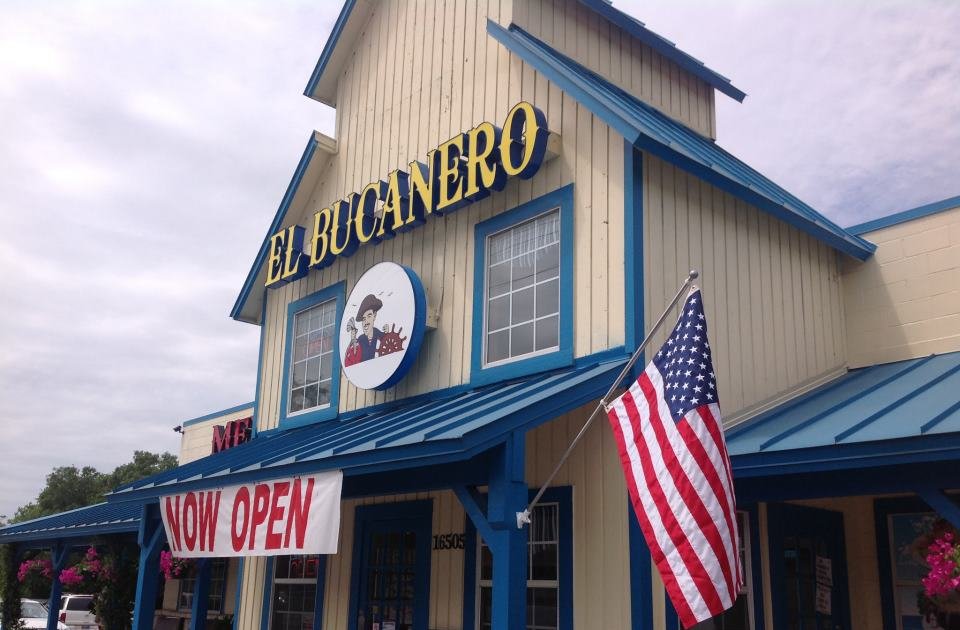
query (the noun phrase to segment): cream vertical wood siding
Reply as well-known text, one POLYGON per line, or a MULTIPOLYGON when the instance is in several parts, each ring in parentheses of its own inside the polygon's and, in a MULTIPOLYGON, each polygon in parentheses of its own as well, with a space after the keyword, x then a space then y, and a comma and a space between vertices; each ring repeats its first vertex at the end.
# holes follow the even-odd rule
POLYGON ((842 269, 851 367, 858 367, 960 350, 960 207, 863 234, 878 247, 872 258, 865 262, 844 261, 842 269))
MULTIPOLYGON (((843 365, 845 340, 837 254, 829 247, 785 223, 648 154, 643 161, 645 316, 648 327, 654 322, 692 267, 700 270, 707 320, 724 419, 734 418, 843 365)), ((650 347, 661 346, 672 326, 666 326, 650 347)))
POLYGON ((513 22, 554 48, 616 84, 633 95, 701 134, 712 138, 716 138, 715 89, 706 82, 682 69, 678 65, 632 37, 576 0, 516 0, 513 7, 513 22))
POLYGON ((223 425, 231 421, 251 417, 253 413, 253 406, 241 410, 221 415, 183 427, 179 457, 179 463, 184 464, 211 455, 213 426, 223 425))
POLYGON ((498 2, 458 0, 444 3, 413 0, 378 4, 339 83, 336 156, 317 158, 328 161, 303 206, 292 208, 286 224, 311 225, 312 213, 397 168, 402 168, 457 133, 485 120, 500 124, 513 104, 526 99, 545 111, 550 129, 561 134, 560 156, 546 163, 533 180, 509 182, 505 190, 444 217, 431 216, 424 225, 377 246, 362 246, 354 256, 279 289, 268 291, 262 360, 259 428, 270 429, 278 424, 288 304, 344 279, 350 289, 365 269, 382 260, 398 262, 413 267, 424 283, 430 307, 439 313, 437 329, 427 334, 417 364, 400 384, 386 393, 363 392, 341 377, 340 410, 347 410, 469 382, 473 299, 474 226, 481 221, 574 182, 575 302, 575 354, 581 356, 623 344, 623 142, 619 135, 486 34, 486 17, 501 21, 498 2))

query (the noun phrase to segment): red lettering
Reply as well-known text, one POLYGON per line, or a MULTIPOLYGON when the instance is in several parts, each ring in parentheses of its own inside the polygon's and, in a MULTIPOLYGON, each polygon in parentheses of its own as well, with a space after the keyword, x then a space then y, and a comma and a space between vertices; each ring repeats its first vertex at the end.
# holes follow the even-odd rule
POLYGON ((213 426, 212 447, 212 453, 218 453, 230 447, 231 433, 231 427, 229 423, 225 426, 213 426))
POLYGON ((296 549, 302 549, 312 500, 312 495, 315 478, 308 478, 305 496, 301 492, 301 478, 295 478, 293 488, 289 506, 284 547, 289 549, 291 542, 291 533, 294 532, 296 536, 296 549))
POLYGON ((233 426, 233 440, 232 445, 236 446, 247 441, 251 431, 252 421, 252 417, 248 417, 232 422, 233 426))
POLYGON ((171 497, 165 497, 165 510, 167 519, 167 523, 173 538, 170 542, 175 550, 181 550, 179 511, 180 513, 180 495, 175 495, 175 503, 172 503, 171 497))
POLYGON ((273 493, 266 535, 265 544, 265 549, 280 549, 283 539, 283 533, 274 533, 274 525, 283 518, 285 509, 283 506, 278 505, 279 499, 288 495, 290 490, 290 482, 274 482, 273 493))
POLYGON ((250 495, 246 485, 239 488, 235 497, 231 518, 231 536, 233 549, 236 553, 242 550, 247 534, 249 528, 250 506, 250 495), (245 507, 242 520, 238 518, 238 511, 241 506, 245 507), (238 533, 237 527, 238 521, 242 528, 238 533))
POLYGON ((199 510, 199 537, 201 550, 213 550, 215 546, 216 527, 221 495, 221 491, 215 491, 217 493, 207 492, 205 498, 203 492, 200 493, 199 510))
POLYGON ((192 492, 188 492, 184 499, 182 516, 183 528, 183 540, 188 550, 194 550, 196 543, 198 529, 197 522, 197 502, 196 495, 192 492))
POLYGON ((249 538, 248 549, 252 550, 254 548, 257 532, 257 528, 265 522, 268 513, 270 494, 270 487, 266 484, 257 484, 255 487, 252 513, 251 518, 251 530, 249 538))

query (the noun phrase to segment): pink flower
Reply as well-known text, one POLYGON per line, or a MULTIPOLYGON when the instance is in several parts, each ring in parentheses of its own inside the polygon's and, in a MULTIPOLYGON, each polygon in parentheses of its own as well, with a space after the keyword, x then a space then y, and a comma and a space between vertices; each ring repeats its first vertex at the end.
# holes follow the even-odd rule
POLYGON ((73 567, 69 567, 61 571, 59 578, 61 583, 65 586, 75 586, 83 581, 83 576, 73 567))
POLYGON ((949 595, 960 590, 960 545, 954 547, 953 542, 954 537, 952 533, 948 532, 930 544, 926 561, 930 570, 927 576, 921 580, 927 597, 933 597, 949 595))

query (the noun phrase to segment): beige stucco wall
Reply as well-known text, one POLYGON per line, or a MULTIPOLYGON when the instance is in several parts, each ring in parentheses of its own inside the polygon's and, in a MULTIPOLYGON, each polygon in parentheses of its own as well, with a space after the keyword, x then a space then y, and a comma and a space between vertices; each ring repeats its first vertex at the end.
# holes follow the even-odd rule
POLYGON ((864 263, 845 261, 843 267, 843 283, 850 366, 858 367, 960 350, 960 207, 863 234, 869 240, 878 246, 875 255, 864 263))
POLYGON ((253 413, 253 405, 245 408, 213 417, 203 421, 189 424, 183 428, 179 456, 179 463, 183 464, 211 455, 213 427, 219 425, 223 425, 231 421, 251 417, 253 413))

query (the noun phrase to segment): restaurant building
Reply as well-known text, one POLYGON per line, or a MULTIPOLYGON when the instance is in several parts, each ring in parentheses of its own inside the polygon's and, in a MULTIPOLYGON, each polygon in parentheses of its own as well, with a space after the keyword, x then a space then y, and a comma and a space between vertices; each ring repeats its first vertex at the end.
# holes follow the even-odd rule
POLYGON ((304 93, 337 111, 334 138, 313 130, 230 314, 261 329, 257 381, 252 403, 184 423, 180 468, 117 489, 99 506, 0 529, 0 541, 55 548, 102 535, 138 535, 141 557, 135 627, 200 627, 220 613, 232 615, 234 627, 399 630, 511 628, 678 628, 629 503, 614 436, 604 420, 591 425, 521 530, 516 520, 692 268, 699 270, 721 405, 737 492, 746 584, 733 609, 703 627, 873 629, 960 628, 960 617, 918 600, 921 540, 939 519, 960 527, 960 510, 948 491, 960 485, 960 197, 844 229, 717 145, 716 98, 745 98, 734 84, 604 0, 472 1, 347 0, 304 93), (186 522, 204 503, 203 493, 233 508, 219 541, 234 548, 199 565, 195 578, 161 583, 156 559, 163 548, 200 553, 186 522), (293 518, 313 485, 327 525, 293 518), (299 525, 329 553, 290 554, 299 525))

